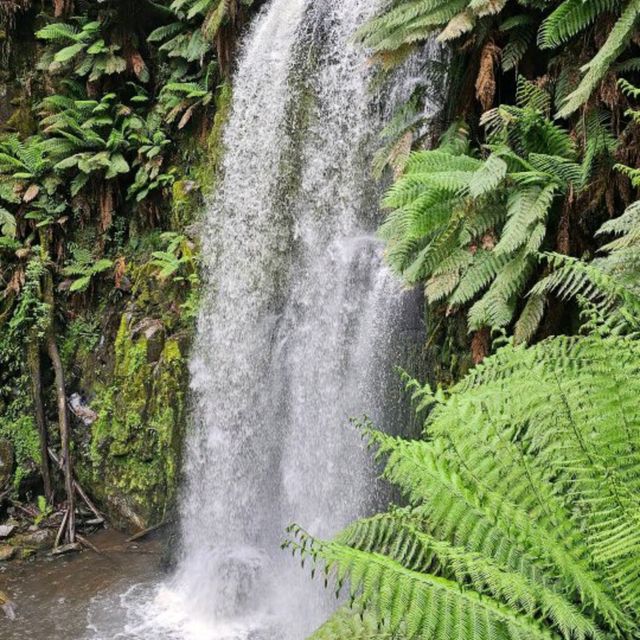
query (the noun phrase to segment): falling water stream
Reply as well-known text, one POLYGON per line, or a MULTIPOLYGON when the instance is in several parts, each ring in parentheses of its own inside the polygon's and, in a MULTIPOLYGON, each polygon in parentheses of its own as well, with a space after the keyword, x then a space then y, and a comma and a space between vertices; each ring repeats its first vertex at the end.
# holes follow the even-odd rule
POLYGON ((374 488, 369 461, 357 433, 346 425, 349 415, 381 411, 382 390, 393 359, 391 335, 402 297, 396 284, 381 265, 379 244, 372 238, 379 194, 369 177, 373 136, 379 129, 381 112, 369 89, 370 70, 362 53, 350 44, 355 30, 377 7, 369 0, 275 0, 253 29, 235 79, 233 109, 225 138, 226 151, 222 183, 206 217, 207 290, 191 367, 197 425, 187 449, 187 480, 182 511, 184 552, 174 584, 185 628, 197 629, 193 638, 301 638, 319 624, 331 605, 320 588, 279 550, 286 526, 295 519, 319 535, 330 535, 372 506, 374 488))
MULTIPOLYGON (((364 413, 380 419, 398 354, 398 335, 408 298, 381 262, 381 248, 373 233, 379 220, 379 188, 370 175, 372 157, 385 115, 384 100, 371 90, 371 68, 364 53, 352 43, 355 30, 378 9, 372 0, 273 0, 256 22, 247 39, 234 82, 233 108, 224 138, 225 154, 219 186, 205 216, 203 234, 206 284, 191 365, 194 427, 185 450, 186 479, 181 510, 183 550, 176 575, 156 593, 138 633, 150 627, 187 640, 300 640, 324 619, 336 602, 279 548, 287 525, 295 520, 319 536, 328 536, 375 506, 377 489, 370 458, 347 418, 364 413)), ((409 73, 392 87, 398 94, 413 81, 409 73)))
POLYGON ((333 610, 336 601, 280 548, 286 526, 294 520, 318 536, 330 536, 354 518, 372 511, 382 499, 370 457, 347 418, 365 413, 382 422, 393 422, 394 408, 389 409, 394 366, 403 360, 402 330, 416 323, 416 302, 385 269, 374 232, 379 220, 380 187, 369 173, 378 135, 394 103, 407 98, 415 83, 410 64, 383 90, 373 91, 367 55, 352 43, 354 32, 384 0, 272 0, 259 15, 246 39, 234 81, 233 107, 224 137, 225 153, 219 184, 203 220, 204 292, 191 364, 194 424, 186 446, 181 515, 182 550, 175 575, 160 585, 136 585, 108 601, 98 600, 90 611, 89 638, 101 640, 120 638, 147 640, 302 640, 333 610))

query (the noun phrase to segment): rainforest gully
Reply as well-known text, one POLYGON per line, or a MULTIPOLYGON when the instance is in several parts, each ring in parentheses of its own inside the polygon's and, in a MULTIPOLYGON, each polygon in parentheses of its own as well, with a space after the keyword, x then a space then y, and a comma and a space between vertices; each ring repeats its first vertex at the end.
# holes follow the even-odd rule
POLYGON ((0 640, 639 640, 640 623, 640 0, 0 0, 0 640))

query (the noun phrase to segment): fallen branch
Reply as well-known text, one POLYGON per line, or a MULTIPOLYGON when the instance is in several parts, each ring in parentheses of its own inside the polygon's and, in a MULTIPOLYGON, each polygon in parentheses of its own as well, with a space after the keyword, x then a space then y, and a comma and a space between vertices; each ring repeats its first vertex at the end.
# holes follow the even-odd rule
POLYGON ((167 525, 168 521, 165 520, 160 523, 147 528, 135 534, 126 540, 127 544, 128 543, 134 542, 145 537, 151 533, 167 525))
POLYGON ((34 510, 30 509, 18 502, 12 499, 9 499, 10 504, 22 512, 30 518, 34 518, 38 516, 38 512, 34 510))
POLYGON ((48 433, 42 390, 42 381, 40 357, 40 341, 35 330, 33 331, 27 344, 27 359, 30 370, 30 375, 33 401, 36 423, 38 428, 41 459, 40 464, 40 470, 43 482, 44 492, 45 497, 49 505, 53 503, 54 494, 51 476, 51 472, 47 455, 48 441, 48 433))
POLYGON ((101 551, 99 549, 83 536, 79 534, 76 534, 76 538, 80 543, 94 552, 99 555, 104 556, 105 554, 101 551))
POLYGON ((58 530, 54 544, 54 549, 58 548, 62 538, 66 525, 69 513, 68 508, 64 513, 62 521, 58 530))
MULTIPOLYGON (((75 495, 73 483, 73 467, 71 455, 71 437, 65 385, 64 369, 57 345, 54 331, 52 318, 47 337, 47 348, 54 371, 58 410, 58 418, 61 444, 62 466, 64 477, 68 512, 67 529, 67 541, 71 544, 75 542, 76 527, 75 522, 75 495)), ((47 290, 51 289, 50 296, 51 308, 54 308, 53 301, 52 284, 49 276, 47 290)))

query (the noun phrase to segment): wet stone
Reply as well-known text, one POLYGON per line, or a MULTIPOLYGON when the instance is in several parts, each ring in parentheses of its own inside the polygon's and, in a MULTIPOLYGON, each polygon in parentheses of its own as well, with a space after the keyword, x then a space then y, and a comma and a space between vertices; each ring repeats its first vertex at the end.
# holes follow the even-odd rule
POLYGON ((52 546, 55 538, 55 534, 52 530, 43 529, 18 536, 16 536, 15 540, 18 545, 39 550, 47 549, 52 546))
POLYGON ((11 560, 15 556, 16 550, 13 546, 6 544, 0 544, 0 562, 5 561, 11 560))
POLYGON ((14 531, 15 531, 16 527, 15 525, 0 525, 0 539, 5 539, 11 536, 14 531))

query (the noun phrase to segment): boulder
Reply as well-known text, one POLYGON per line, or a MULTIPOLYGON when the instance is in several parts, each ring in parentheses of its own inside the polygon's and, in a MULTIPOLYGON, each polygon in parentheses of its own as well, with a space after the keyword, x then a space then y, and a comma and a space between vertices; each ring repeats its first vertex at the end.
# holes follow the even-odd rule
POLYGON ((20 535, 14 537, 14 545, 39 550, 49 549, 53 544, 55 540, 55 534, 52 530, 44 529, 40 529, 35 531, 20 535))
POLYGON ((9 485, 14 469, 14 449, 12 444, 6 439, 0 439, 0 491, 7 487, 9 485))

